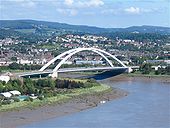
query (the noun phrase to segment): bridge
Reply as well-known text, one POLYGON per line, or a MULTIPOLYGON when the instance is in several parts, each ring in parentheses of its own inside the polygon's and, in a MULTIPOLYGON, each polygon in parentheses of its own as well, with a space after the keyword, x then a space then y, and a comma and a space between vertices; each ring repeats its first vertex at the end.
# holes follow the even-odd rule
MULTIPOLYGON (((58 73, 75 72, 90 71, 101 71, 105 70, 106 71, 113 70, 117 71, 115 70, 120 70, 118 71, 123 70, 123 71, 127 70, 127 68, 121 67, 112 67, 114 68, 110 67, 99 67, 95 68, 77 68, 79 69, 72 68, 68 68, 60 69, 59 68, 58 73)), ((29 78, 34 77, 38 77, 40 78, 44 76, 50 76, 53 72, 52 70, 48 70, 46 71, 36 71, 30 72, 20 73, 16 73, 17 76, 22 77, 29 78)))
MULTIPOLYGON (((113 55, 103 50, 95 48, 75 48, 77 49, 72 49, 65 52, 57 56, 51 60, 46 64, 38 71, 30 72, 21 73, 17 74, 20 77, 28 77, 30 78, 34 76, 38 76, 40 77, 49 75, 49 76, 57 78, 58 77, 58 73, 71 72, 91 71, 105 71, 107 75, 111 76, 116 72, 122 73, 126 71, 129 72, 131 72, 131 68, 128 67, 113 55), (75 54, 83 51, 90 51, 96 53, 102 57, 108 62, 109 66, 110 67, 96 67, 90 68, 92 67, 82 68, 60 68, 67 60, 75 54), (47 68, 57 60, 59 60, 60 61, 53 70, 46 70, 47 68), (109 60, 107 56, 108 56, 119 63, 122 66, 116 67, 114 66, 111 60, 109 60)), ((105 75, 103 74, 101 73, 101 75, 105 75)))

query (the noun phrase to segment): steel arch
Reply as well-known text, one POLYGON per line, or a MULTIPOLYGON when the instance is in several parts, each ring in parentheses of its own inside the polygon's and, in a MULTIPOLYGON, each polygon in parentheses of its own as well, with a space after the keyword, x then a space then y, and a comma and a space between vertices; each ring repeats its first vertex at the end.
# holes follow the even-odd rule
POLYGON ((49 66, 57 60, 63 58, 61 57, 65 56, 57 65, 53 70, 53 72, 57 72, 57 71, 61 66, 65 62, 72 56, 77 53, 83 51, 91 51, 96 53, 103 57, 109 64, 111 67, 114 67, 112 63, 104 54, 108 55, 109 56, 121 64, 122 66, 127 68, 127 66, 122 63, 124 62, 122 62, 114 56, 111 54, 103 50, 95 48, 75 48, 77 49, 72 49, 61 54, 51 60, 40 69, 39 71, 43 71, 49 66))

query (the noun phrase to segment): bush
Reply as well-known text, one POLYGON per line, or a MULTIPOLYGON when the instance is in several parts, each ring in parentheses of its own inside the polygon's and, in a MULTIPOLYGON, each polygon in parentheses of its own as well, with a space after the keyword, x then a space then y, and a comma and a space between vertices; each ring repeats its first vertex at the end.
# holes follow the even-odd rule
POLYGON ((38 96, 38 97, 39 100, 43 100, 44 98, 44 96, 38 96))
POLYGON ((84 85, 85 88, 89 88, 92 87, 100 85, 98 83, 94 83, 86 82, 84 85))
POLYGON ((11 103, 11 101, 9 100, 4 100, 3 102, 2 100, 2 105, 6 105, 11 103))
POLYGON ((56 79, 56 87, 59 88, 63 88, 61 89, 65 88, 70 89, 83 87, 84 86, 82 82, 78 82, 69 80, 64 80, 56 79))
POLYGON ((44 96, 47 97, 52 97, 53 95, 53 93, 49 92, 47 93, 45 93, 44 96))
POLYGON ((29 101, 33 102, 33 98, 29 98, 29 101))
POLYGON ((55 92, 53 92, 53 96, 57 96, 58 94, 55 92))
POLYGON ((90 79, 88 79, 87 82, 94 83, 96 83, 96 80, 92 78, 90 79))
POLYGON ((24 101, 31 101, 32 103, 33 99, 29 97, 29 98, 24 99, 24 101))
POLYGON ((13 102, 18 102, 21 101, 17 98, 11 98, 15 101, 13 102))
POLYGON ((153 66, 149 63, 147 63, 143 64, 142 67, 141 65, 139 70, 143 73, 141 74, 149 74, 152 70, 151 66, 153 66))
POLYGON ((29 98, 25 98, 27 99, 24 99, 24 101, 30 101, 29 98))

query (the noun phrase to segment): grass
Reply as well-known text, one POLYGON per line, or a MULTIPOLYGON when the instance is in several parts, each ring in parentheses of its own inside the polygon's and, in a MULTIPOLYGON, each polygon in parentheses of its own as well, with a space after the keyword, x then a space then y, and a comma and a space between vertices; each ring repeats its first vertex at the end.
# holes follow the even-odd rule
POLYGON ((111 87, 106 85, 102 85, 98 86, 94 86, 90 88, 82 88, 73 90, 73 93, 67 94, 65 95, 68 96, 78 96, 86 94, 94 94, 107 91, 111 90, 111 87))
POLYGON ((70 78, 66 78, 60 77, 57 79, 64 80, 68 80, 78 82, 84 83, 87 82, 87 79, 82 79, 70 78))
MULTIPOLYGON (((61 103, 66 102, 71 99, 77 97, 78 97, 82 95, 89 94, 96 94, 96 95, 100 93, 104 93, 105 92, 110 91, 112 90, 110 86, 104 85, 97 85, 99 86, 95 86, 88 88, 83 88, 73 89, 71 93, 59 94, 57 96, 45 98, 42 100, 36 99, 31 102, 32 101, 24 101, 16 102, 6 105, 4 105, 0 106, 0 112, 4 111, 19 110, 22 108, 26 108, 33 109, 40 106, 48 105, 53 104, 57 104, 61 103)), ((78 80, 76 81, 86 82, 86 80, 78 80)))
POLYGON ((31 102, 32 101, 25 101, 15 102, 7 105, 3 105, 0 107, 0 111, 16 110, 19 110, 21 108, 28 108, 32 109, 36 107, 45 105, 50 104, 56 102, 63 101, 69 98, 69 97, 62 95, 58 95, 54 97, 45 98, 44 100, 35 99, 35 100, 31 102))
POLYGON ((35 31, 35 29, 16 29, 14 30, 22 33, 34 33, 35 31))
POLYGON ((37 71, 35 70, 22 70, 16 69, 18 70, 9 69, 7 70, 2 70, 2 72, 7 73, 5 72, 17 73, 24 72, 37 71))
POLYGON ((40 48, 44 48, 45 49, 46 48, 50 50, 53 49, 59 49, 60 47, 60 45, 58 44, 48 45, 50 44, 46 44, 38 46, 40 48))
POLYGON ((139 76, 146 77, 169 77, 170 75, 161 75, 161 74, 159 75, 155 75, 154 72, 152 72, 149 74, 143 74, 140 72, 134 72, 136 73, 131 73, 126 75, 133 77, 137 76, 141 77, 139 76))

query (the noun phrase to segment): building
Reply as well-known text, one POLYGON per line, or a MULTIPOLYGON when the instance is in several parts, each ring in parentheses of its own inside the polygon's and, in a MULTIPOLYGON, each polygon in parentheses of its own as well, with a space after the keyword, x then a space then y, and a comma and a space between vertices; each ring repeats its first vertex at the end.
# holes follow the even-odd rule
POLYGON ((2 92, 4 93, 0 93, 0 96, 7 98, 9 98, 13 95, 9 92, 2 92))
POLYGON ((13 96, 17 96, 21 95, 21 92, 20 92, 16 90, 12 90, 14 91, 9 91, 13 96))
POLYGON ((5 98, 10 98, 12 96, 17 96, 21 95, 21 92, 17 91, 18 90, 14 90, 12 91, 0 93, 0 97, 1 96, 5 98))
POLYGON ((31 61, 29 60, 25 60, 21 59, 16 62, 19 64, 33 64, 33 63, 32 59, 31 61))
POLYGON ((103 64, 103 61, 97 60, 99 61, 96 61, 92 60, 90 61, 86 60, 88 61, 84 60, 76 60, 75 63, 79 65, 82 64, 93 64, 91 65, 99 64, 103 64))
POLYGON ((0 77, 0 81, 5 81, 7 83, 10 79, 10 77, 8 76, 1 75, 0 77))

